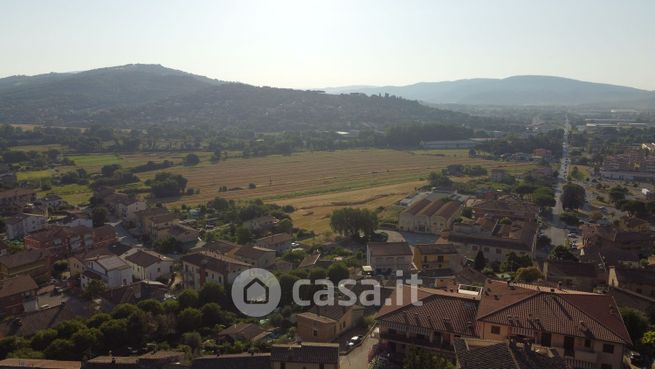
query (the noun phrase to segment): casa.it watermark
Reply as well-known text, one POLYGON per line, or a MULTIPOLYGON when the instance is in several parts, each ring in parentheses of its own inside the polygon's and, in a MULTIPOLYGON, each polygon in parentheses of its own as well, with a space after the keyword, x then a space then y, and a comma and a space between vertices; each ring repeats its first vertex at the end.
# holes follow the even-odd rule
MULTIPOLYGON (((396 291, 391 297, 383 298, 382 293, 382 287, 378 281, 373 279, 345 279, 336 284, 328 279, 320 279, 316 280, 302 279, 296 281, 292 287, 292 299, 294 304, 304 307, 313 305, 318 306, 341 306, 346 307, 358 304, 367 307, 371 306, 396 305, 406 304, 405 291, 409 288, 409 303, 419 307, 422 303, 418 298, 418 288, 423 281, 415 274, 410 274, 409 278, 404 278, 404 271, 396 271, 396 291), (300 292, 302 287, 315 289, 310 297, 300 292), (362 289, 359 295, 354 291, 358 289, 362 289)), ((273 274, 266 270, 258 268, 251 268, 240 273, 235 279, 232 285, 231 294, 235 306, 245 315, 253 317, 262 317, 270 314, 278 307, 282 297, 282 289, 278 280, 273 274)))

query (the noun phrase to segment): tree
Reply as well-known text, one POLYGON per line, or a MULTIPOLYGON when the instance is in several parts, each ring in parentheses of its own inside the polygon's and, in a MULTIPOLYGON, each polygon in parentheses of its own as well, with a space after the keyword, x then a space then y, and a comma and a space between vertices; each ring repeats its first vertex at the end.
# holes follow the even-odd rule
POLYGON ((201 327, 202 323, 203 315, 201 311, 195 308, 189 307, 183 310, 178 314, 177 319, 177 327, 178 331, 182 332, 186 332, 193 331, 201 327))
POLYGON ((252 234, 248 228, 242 227, 241 226, 236 229, 236 239, 237 243, 241 244, 245 244, 251 241, 252 239, 252 234))
POLYGON ((64 320, 53 328, 58 332, 58 338, 69 338, 76 332, 87 327, 85 325, 82 321, 75 319, 70 320, 64 320))
POLYGON ((96 313, 87 319, 86 324, 87 327, 92 328, 96 328, 100 327, 103 323, 112 319, 111 315, 107 313, 101 312, 97 313, 96 313))
POLYGON ((127 319, 113 319, 103 323, 98 329, 102 332, 103 342, 104 346, 110 349, 114 350, 123 346, 126 344, 127 330, 127 319))
POLYGON ((445 175, 441 173, 433 172, 431 172, 428 177, 428 181, 430 186, 435 187, 450 188, 452 185, 452 181, 445 175))
POLYGON ((57 338, 58 332, 54 329, 43 329, 36 332, 33 336, 31 342, 31 347, 35 350, 42 351, 48 346, 50 342, 57 338))
POLYGON ((531 259, 529 255, 520 256, 513 252, 510 252, 505 259, 501 265, 500 270, 503 272, 512 272, 516 271, 520 268, 524 268, 531 267, 533 264, 531 259))
POLYGON ((218 303, 224 305, 229 300, 225 294, 225 290, 224 287, 215 283, 210 281, 205 284, 200 290, 198 295, 200 305, 204 305, 210 303, 218 303))
POLYGON ((648 217, 649 213, 645 203, 637 200, 625 200, 621 205, 621 210, 628 212, 631 216, 635 216, 643 219, 648 217))
POLYGON ((188 332, 183 334, 182 339, 182 343, 188 346, 193 350, 191 351, 196 352, 200 347, 202 343, 202 339, 201 335, 197 332, 193 331, 195 332, 188 332))
POLYGON ((156 175, 154 179, 148 180, 145 183, 151 187, 151 191, 154 196, 160 198, 178 196, 184 193, 187 183, 187 179, 179 174, 174 174, 167 172, 161 172, 156 175))
POLYGON ((101 169, 101 173, 103 177, 112 177, 117 170, 121 168, 122 167, 118 164, 111 164, 107 165, 103 165, 101 169))
POLYGON ((184 160, 184 165, 192 166, 195 165, 199 164, 200 160, 200 159, 197 154, 189 153, 191 154, 187 154, 184 160))
POLYGON ((609 198, 612 203, 617 204, 624 200, 625 200, 626 196, 629 192, 627 188, 619 186, 614 186, 616 187, 611 188, 609 192, 609 198))
POLYGON ((554 248, 551 251, 548 258, 551 260, 577 262, 578 260, 576 256, 567 247, 562 245, 559 245, 554 248))
POLYGON ((378 218, 376 214, 366 209, 357 209, 349 207, 334 210, 330 218, 330 226, 334 232, 351 238, 355 238, 363 234, 365 239, 370 240, 378 226, 378 218))
POLYGON ((71 341, 73 342, 75 349, 78 355, 87 353, 98 352, 101 346, 102 334, 100 330, 96 328, 85 328, 77 332, 71 337, 71 341))
POLYGON ((469 207, 464 207, 461 214, 464 217, 468 218, 472 218, 473 214, 473 209, 469 207))
POLYGON ((474 260, 474 269, 480 271, 482 271, 485 267, 487 262, 482 251, 483 250, 479 250, 476 255, 475 259, 474 260))
POLYGON ((93 209, 92 216, 93 226, 95 227, 99 227, 103 225, 104 225, 107 220, 108 212, 107 208, 100 206, 98 206, 93 209))
POLYGON ((515 276, 515 280, 521 282, 531 283, 544 277, 542 273, 540 272, 538 268, 534 267, 526 267, 518 269, 515 276))
POLYGON ((329 266, 327 273, 330 280, 336 285, 341 281, 349 278, 350 276, 349 270, 345 264, 341 262, 337 262, 329 266))
POLYGON ((534 203, 540 207, 550 207, 555 206, 556 200, 553 191, 549 188, 541 187, 533 192, 532 197, 534 203))
POLYGON ((571 183, 567 183, 563 188, 562 194, 560 198, 563 208, 568 209, 576 209, 581 208, 585 204, 586 200, 586 193, 584 187, 576 184, 571 183))
POLYGON ((139 309, 139 308, 132 304, 125 303, 117 305, 116 305, 112 311, 111 314, 114 319, 120 319, 127 318, 134 313, 140 310, 139 309))
POLYGON ((403 363, 403 369, 454 369, 455 367, 449 360, 429 351, 418 348, 412 346, 405 356, 403 363))
POLYGON ((640 311, 633 308, 624 307, 620 309, 621 315, 628 331, 633 342, 639 342, 644 334, 648 331, 649 327, 649 322, 645 314, 640 311))
POLYGON ((197 290, 193 289, 186 289, 178 296, 178 300, 181 310, 190 307, 194 307, 198 306, 199 302, 199 295, 197 290))
POLYGON ((137 307, 145 312, 152 313, 150 314, 157 315, 162 314, 164 311, 162 304, 162 303, 155 299, 148 299, 140 301, 137 305, 137 307))
POLYGON ((44 351, 44 354, 47 359, 56 360, 74 360, 78 358, 74 343, 71 340, 59 338, 54 340, 48 345, 44 351))

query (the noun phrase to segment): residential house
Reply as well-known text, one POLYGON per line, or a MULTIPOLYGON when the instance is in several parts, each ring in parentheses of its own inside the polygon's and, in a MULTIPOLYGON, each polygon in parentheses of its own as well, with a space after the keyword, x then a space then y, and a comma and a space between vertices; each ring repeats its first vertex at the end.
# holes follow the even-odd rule
POLYGON ((191 369, 237 369, 241 368, 256 369, 339 369, 339 364, 340 360, 338 344, 304 342, 297 344, 276 344, 272 346, 270 353, 248 353, 215 355, 198 357, 193 360, 191 365, 191 369))
POLYGON ((258 324, 248 323, 236 323, 220 331, 217 336, 217 342, 225 342, 234 343, 238 341, 249 342, 253 343, 261 340, 268 336, 271 333, 263 329, 258 324))
POLYGON ((588 244, 580 249, 579 261, 585 263, 591 263, 599 266, 602 272, 606 273, 610 265, 611 266, 625 265, 628 266, 639 267, 641 258, 638 251, 625 250, 608 244, 598 244, 588 244))
POLYGON ((514 253, 519 256, 529 256, 533 259, 536 245, 538 226, 536 222, 529 221, 501 219, 485 216, 473 222, 465 222, 454 224, 451 231, 447 232, 442 235, 443 240, 437 243, 452 243, 462 255, 471 259, 475 258, 478 252, 482 252, 487 262, 503 262, 510 253, 514 253))
POLYGON ((387 243, 381 242, 369 242, 367 245, 367 264, 373 269, 376 274, 390 274, 399 271, 406 273, 417 270, 413 262, 413 253, 411 248, 407 242, 391 242, 387 243))
POLYGON ((17 315, 26 312, 37 310, 39 306, 37 294, 38 287, 35 281, 28 275, 18 275, 18 276, 0 281, 0 316, 17 315))
POLYGON ((93 226, 93 220, 89 214, 81 210, 70 210, 62 212, 63 216, 55 221, 55 224, 68 227, 73 227, 82 226, 90 228, 94 227, 93 226))
POLYGON ((112 193, 103 198, 104 202, 115 215, 124 220, 131 221, 135 221, 137 217, 136 213, 145 210, 147 206, 146 202, 141 201, 130 195, 122 193, 112 193))
POLYGON ((535 178, 542 179, 549 179, 554 177, 554 170, 549 166, 539 166, 529 172, 529 175, 535 178))
MULTIPOLYGON (((178 223, 178 218, 176 214, 168 212, 151 216, 143 218, 143 227, 144 235, 150 239, 153 243, 173 236, 169 232, 171 226, 178 223)), ((143 211, 148 211, 148 209, 143 211)))
POLYGON ((110 289, 116 288, 131 284, 133 280, 132 273, 132 268, 123 260, 117 256, 113 255, 102 255, 92 259, 88 262, 86 270, 81 275, 81 288, 86 289, 91 280, 100 280, 110 289))
POLYGON ((223 240, 215 240, 206 242, 200 240, 197 245, 193 250, 196 251, 211 251, 217 253, 226 255, 230 254, 242 246, 232 242, 223 240))
POLYGON ((194 243, 198 241, 199 235, 199 231, 189 226, 181 224, 175 223, 162 228, 157 231, 156 236, 151 240, 158 241, 162 241, 171 238, 175 239, 178 242, 184 244, 194 243))
POLYGON ((184 360, 185 356, 183 352, 175 351, 163 351, 156 350, 137 356, 116 356, 112 355, 95 357, 89 360, 84 363, 84 369, 163 369, 172 367, 184 360))
POLYGON ((582 234, 582 241, 583 247, 594 246, 610 246, 647 255, 651 255, 655 242, 655 235, 653 232, 627 231, 619 228, 613 225, 585 224, 580 227, 582 234))
POLYGON ((572 368, 592 368, 599 369, 622 368, 622 361, 628 347, 632 342, 615 301, 611 296, 563 289, 488 280, 484 287, 476 318, 476 332, 480 339, 503 340, 514 337, 525 337, 533 339, 535 344, 554 349, 572 368))
POLYGON ((548 161, 552 160, 553 156, 551 150, 543 148, 538 148, 533 150, 533 156, 548 161))
POLYGON ((135 215, 136 223, 138 227, 141 234, 148 237, 151 235, 151 218, 153 217, 162 216, 170 213, 166 208, 162 207, 152 207, 136 212, 135 215))
POLYGON ((229 354, 211 355, 198 357, 192 360, 191 369, 239 369, 243 368, 254 369, 271 369, 271 353, 255 353, 243 352, 245 353, 233 354, 229 354))
POLYGON ((6 228, 6 234, 8 239, 15 239, 22 238, 24 235, 41 230, 47 225, 47 217, 43 215, 37 214, 19 213, 19 214, 9 217, 4 220, 6 228))
POLYGON ((549 348, 541 346, 534 345, 528 340, 518 339, 513 338, 507 341, 485 340, 474 338, 467 338, 463 339, 456 339, 455 343, 456 361, 456 369, 572 369, 557 352, 549 348))
POLYGON ((30 189, 18 188, 13 188, 15 189, 0 190, 0 210, 4 213, 14 213, 19 211, 27 204, 36 201, 36 192, 30 189))
POLYGON ((101 248, 92 249, 79 253, 73 255, 68 258, 68 265, 71 277, 79 276, 87 270, 88 266, 91 262, 99 257, 104 256, 108 256, 115 255, 107 247, 101 248))
POLYGON ((48 250, 54 261, 62 259, 72 254, 93 248, 94 244, 93 237, 93 229, 85 227, 73 227, 51 226, 50 227, 27 235, 24 239, 25 246, 30 249, 35 249, 48 250))
POLYGON ((339 345, 330 343, 303 342, 298 344, 276 344, 272 345, 270 358, 271 364, 270 369, 339 369, 340 358, 339 353, 339 345))
POLYGON ((443 290, 420 288, 415 292, 418 303, 412 303, 412 292, 410 285, 402 285, 389 297, 392 302, 381 307, 376 317, 380 333, 380 343, 386 347, 392 354, 406 354, 410 347, 417 347, 435 352, 447 357, 454 358, 454 350, 453 345, 456 338, 461 337, 475 337, 475 318, 479 301, 479 293, 466 293, 458 290, 454 292, 443 290))
POLYGON ((354 328, 361 322, 362 316, 362 309, 355 305, 347 306, 341 306, 337 303, 329 306, 315 306, 307 312, 296 314, 296 335, 303 342, 307 341, 316 342, 332 342, 346 332, 354 328))
POLYGON ((570 261, 546 260, 543 265, 543 273, 545 281, 554 283, 568 289, 573 289, 583 291, 592 292, 597 285, 603 283, 600 277, 595 264, 570 261))
POLYGON ((624 230, 632 232, 650 232, 651 228, 650 223, 646 220, 635 217, 621 217, 619 226, 624 230))
POLYGON ((472 211, 475 218, 491 217, 492 218, 502 218, 506 217, 514 220, 514 219, 526 221, 535 221, 538 214, 538 207, 532 204, 523 201, 515 197, 509 195, 505 195, 498 198, 480 201, 476 201, 472 207, 472 211))
POLYGON ((64 199, 60 196, 54 193, 47 193, 44 197, 40 198, 36 201, 41 204, 47 208, 51 208, 56 210, 68 205, 64 199))
POLYGON ((93 228, 93 237, 94 247, 107 247, 118 242, 118 239, 116 231, 114 227, 108 224, 106 224, 99 227, 93 228))
POLYGON ((406 231, 438 234, 445 229, 449 227, 461 211, 461 204, 457 201, 445 199, 435 199, 431 200, 424 198, 414 203, 406 210, 399 215, 399 226, 400 230, 406 231))
POLYGON ((305 256, 298 266, 297 269, 311 269, 317 266, 318 261, 319 262, 321 255, 318 251, 313 253, 305 256))
POLYGON ((249 264, 254 267, 261 268, 267 268, 275 262, 276 254, 274 250, 256 246, 242 246, 232 251, 228 254, 249 264))
POLYGON ((150 250, 140 249, 124 258, 127 263, 132 269, 133 277, 138 280, 156 280, 168 278, 171 274, 174 260, 166 256, 150 250))
POLYGON ((222 285, 231 284, 240 273, 250 268, 250 264, 244 262, 235 258, 209 251, 201 251, 195 253, 187 254, 182 257, 182 271, 185 288, 201 288, 209 281, 222 285))
POLYGON ((20 275, 30 275, 37 283, 42 284, 49 281, 51 274, 51 268, 50 257, 47 251, 41 250, 30 250, 28 249, 11 254, 0 256, 0 280, 8 279, 20 275))
POLYGON ((635 293, 646 296, 651 298, 655 298, 655 269, 633 268, 629 268, 618 266, 610 266, 609 268, 608 285, 614 287, 635 292, 635 293))
POLYGON ((293 238, 291 234, 285 233, 278 233, 260 238, 255 240, 255 244, 260 247, 275 250, 276 254, 280 255, 286 251, 291 248, 293 242, 293 238))
POLYGON ((629 181, 635 181, 652 182, 655 178, 655 157, 646 154, 641 150, 626 150, 624 153, 605 157, 604 161, 600 169, 600 175, 605 178, 629 181))
POLYGON ((413 246, 413 260, 414 264, 418 270, 449 268, 455 271, 461 270, 464 262, 464 258, 459 253, 454 245, 446 243, 447 244, 417 244, 413 246))
POLYGON ((251 231, 256 232, 268 231, 272 229, 274 225, 280 221, 278 219, 270 215, 266 215, 245 221, 242 225, 245 228, 251 231))
POLYGON ((83 364, 79 361, 48 360, 44 359, 35 359, 13 358, 8 358, 0 361, 0 369, 22 369, 26 368, 39 369, 81 369, 83 364))

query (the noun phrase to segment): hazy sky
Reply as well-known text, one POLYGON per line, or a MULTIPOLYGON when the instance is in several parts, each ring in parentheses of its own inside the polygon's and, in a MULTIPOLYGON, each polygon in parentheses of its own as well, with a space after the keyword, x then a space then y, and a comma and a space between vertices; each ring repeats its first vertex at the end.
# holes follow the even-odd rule
POLYGON ((154 63, 215 78, 264 85, 304 88, 364 84, 408 84, 420 81, 436 81, 480 77, 503 77, 519 74, 557 75, 592 81, 620 84, 655 90, 655 0, 485 0, 415 1, 408 0, 286 1, 235 1, 93 0, 65 1, 0 0, 0 76, 81 70, 132 63, 154 63))

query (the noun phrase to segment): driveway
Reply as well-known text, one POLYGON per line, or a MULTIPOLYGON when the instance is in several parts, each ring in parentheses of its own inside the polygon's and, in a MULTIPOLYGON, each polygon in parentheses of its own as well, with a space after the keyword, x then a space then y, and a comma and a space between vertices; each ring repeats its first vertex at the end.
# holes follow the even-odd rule
POLYGON ((368 367, 368 355, 371 349, 374 345, 378 343, 378 339, 374 338, 369 335, 364 340, 361 345, 351 351, 348 355, 344 355, 340 357, 340 369, 364 369, 368 367))

